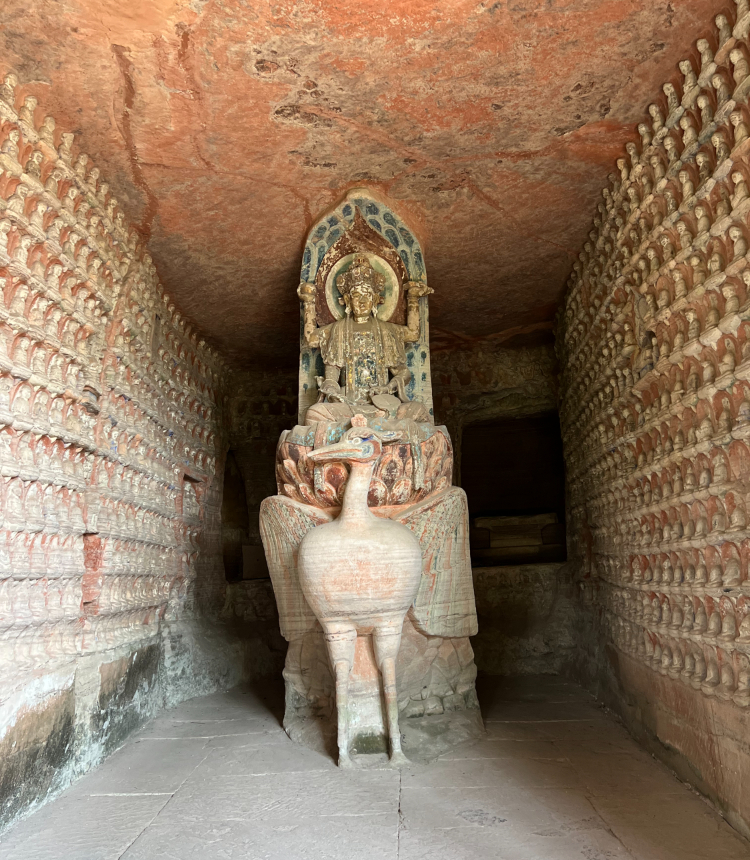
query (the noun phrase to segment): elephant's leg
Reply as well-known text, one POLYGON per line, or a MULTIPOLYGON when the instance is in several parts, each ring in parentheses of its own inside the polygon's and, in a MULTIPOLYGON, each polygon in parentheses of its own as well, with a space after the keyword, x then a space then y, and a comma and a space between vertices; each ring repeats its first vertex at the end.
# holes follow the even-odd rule
POLYGON ((394 765, 406 764, 408 760, 402 751, 401 746, 396 679, 396 661, 400 646, 403 618, 397 625, 393 624, 376 625, 373 632, 373 641, 376 660, 382 676, 384 693, 386 705, 386 713, 391 754, 390 759, 394 765))
POLYGON ((328 650, 335 677, 338 741, 339 756, 338 761, 339 767, 348 768, 352 767, 352 763, 349 753, 349 719, 348 696, 350 672, 353 667, 357 634, 354 625, 343 623, 338 623, 330 625, 325 625, 325 633, 328 650))

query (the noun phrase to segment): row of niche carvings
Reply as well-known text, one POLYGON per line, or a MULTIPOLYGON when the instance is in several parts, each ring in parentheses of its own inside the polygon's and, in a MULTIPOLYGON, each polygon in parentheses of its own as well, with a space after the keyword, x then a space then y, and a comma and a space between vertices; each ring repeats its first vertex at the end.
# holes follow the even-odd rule
POLYGON ((557 345, 561 367, 561 420, 568 480, 570 549, 585 575, 580 586, 601 606, 612 643, 650 668, 710 695, 750 707, 750 529, 748 523, 750 453, 750 118, 747 101, 750 90, 750 11, 747 0, 738 0, 734 27, 726 14, 715 17, 717 33, 696 42, 699 69, 688 58, 678 63, 682 79, 664 84, 664 100, 649 106, 649 120, 638 125, 640 144, 629 142, 600 204, 589 239, 574 266, 560 318, 557 345))
POLYGON ((47 115, 37 124, 37 98, 17 95, 18 76, 9 72, 0 86, 0 656, 5 686, 22 683, 32 669, 93 651, 144 640, 157 632, 161 618, 180 618, 190 607, 205 523, 216 519, 205 506, 219 507, 209 492, 217 455, 216 399, 223 372, 222 362, 174 308, 159 284, 154 264, 100 174, 85 154, 73 155, 73 134, 58 132, 54 119, 47 115))

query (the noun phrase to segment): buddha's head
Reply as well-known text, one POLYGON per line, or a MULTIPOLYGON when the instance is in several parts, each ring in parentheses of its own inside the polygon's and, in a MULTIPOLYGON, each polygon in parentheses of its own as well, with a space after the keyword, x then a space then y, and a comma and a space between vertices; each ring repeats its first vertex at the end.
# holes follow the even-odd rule
POLYGON ((337 277, 336 284, 342 297, 340 301, 345 307, 347 314, 353 314, 356 321, 363 322, 376 312, 377 306, 384 301, 383 292, 385 281, 384 275, 375 271, 365 254, 355 254, 354 260, 346 272, 337 277))

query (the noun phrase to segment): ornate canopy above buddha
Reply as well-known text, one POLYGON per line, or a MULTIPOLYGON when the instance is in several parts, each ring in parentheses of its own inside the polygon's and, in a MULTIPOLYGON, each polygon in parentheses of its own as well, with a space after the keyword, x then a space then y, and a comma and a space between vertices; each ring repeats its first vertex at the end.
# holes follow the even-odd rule
POLYGON ((299 292, 302 304, 299 388, 299 424, 345 422, 356 412, 379 417, 433 424, 427 296, 432 291, 427 287, 423 256, 418 240, 398 215, 366 189, 353 189, 337 207, 319 220, 309 231, 304 251, 299 292))

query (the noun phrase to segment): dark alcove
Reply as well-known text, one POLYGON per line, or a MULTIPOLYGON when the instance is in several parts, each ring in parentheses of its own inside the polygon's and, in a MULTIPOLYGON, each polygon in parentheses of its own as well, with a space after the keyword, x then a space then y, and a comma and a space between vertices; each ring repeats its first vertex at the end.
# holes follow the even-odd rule
POLYGON ((467 494, 472 526, 471 535, 472 562, 475 566, 565 561, 565 535, 564 470, 561 437, 557 413, 551 412, 528 417, 504 419, 468 426, 463 430, 461 473, 463 487, 467 494))

